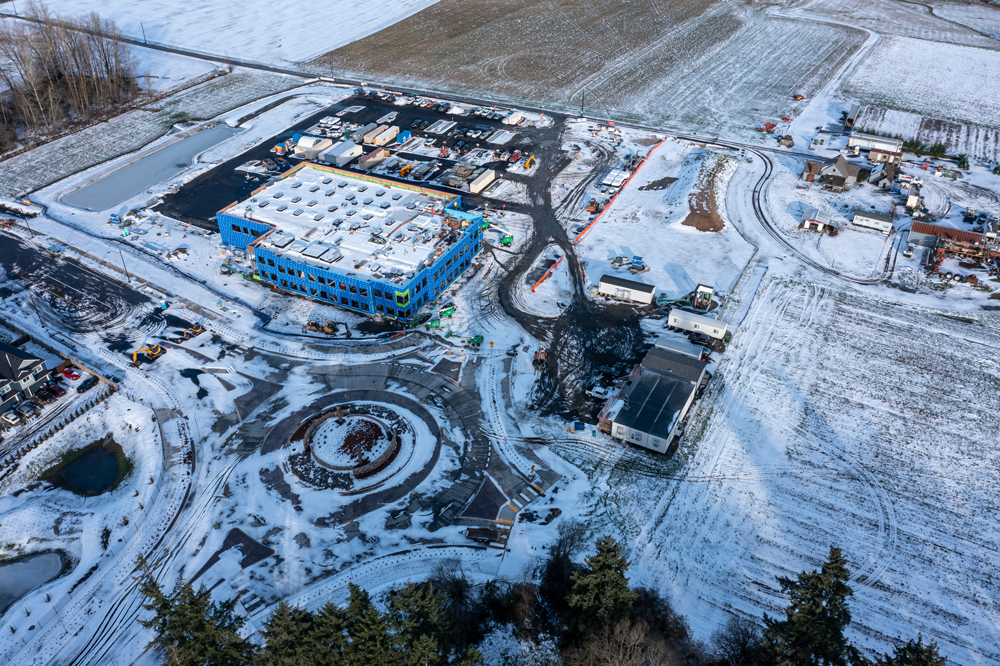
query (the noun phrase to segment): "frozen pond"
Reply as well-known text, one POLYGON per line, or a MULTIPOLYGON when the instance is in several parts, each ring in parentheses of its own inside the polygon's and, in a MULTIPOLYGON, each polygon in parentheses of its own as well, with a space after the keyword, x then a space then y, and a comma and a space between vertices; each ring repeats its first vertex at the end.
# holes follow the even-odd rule
POLYGON ((21 597, 32 590, 48 582, 58 576, 62 568, 62 560, 59 554, 54 552, 47 552, 28 557, 20 561, 8 564, 0 565, 0 613, 4 612, 21 597))
POLYGON ((195 156, 241 131, 223 124, 194 134, 153 153, 134 163, 121 168, 60 198, 63 203, 91 211, 103 211, 114 207, 142 192, 147 188, 177 175, 190 166, 195 156))

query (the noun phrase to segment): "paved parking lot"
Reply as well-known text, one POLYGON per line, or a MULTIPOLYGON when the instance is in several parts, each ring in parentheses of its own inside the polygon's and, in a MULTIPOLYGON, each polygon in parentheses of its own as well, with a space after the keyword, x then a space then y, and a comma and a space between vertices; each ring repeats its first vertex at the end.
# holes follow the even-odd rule
MULTIPOLYGON (((275 154, 269 151, 277 144, 316 125, 320 119, 356 106, 364 108, 340 116, 344 122, 362 125, 375 122, 394 111, 397 115, 389 124, 399 126, 401 131, 411 131, 414 137, 437 139, 434 147, 453 146, 460 140, 468 142, 472 148, 489 146, 501 150, 513 151, 515 147, 524 152, 527 148, 518 142, 524 140, 525 134, 504 124, 499 120, 442 113, 430 109, 411 106, 400 106, 380 99, 368 100, 361 96, 352 96, 335 105, 313 115, 189 182, 176 193, 164 197, 164 202, 155 209, 167 216, 210 230, 218 231, 214 218, 217 211, 232 203, 249 197, 251 192, 266 182, 266 176, 250 176, 234 169, 248 161, 275 158, 275 154), (443 120, 456 123, 455 129, 475 129, 491 133, 503 129, 514 131, 518 135, 505 146, 493 146, 485 142, 486 134, 478 139, 459 139, 426 132, 433 124, 443 120), (417 129, 410 126, 417 120, 428 123, 426 129, 417 129)), ((402 155, 409 160, 428 161, 438 159, 445 168, 454 163, 454 152, 451 158, 421 155, 407 152, 402 155)), ((493 163, 486 165, 499 171, 506 167, 508 163, 493 163)), ((425 179, 419 185, 433 188, 441 186, 425 179)), ((295 166, 300 160, 286 158, 287 168, 295 166)), ((392 174, 378 176, 398 180, 392 174)), ((343 168, 356 170, 352 163, 343 168)))

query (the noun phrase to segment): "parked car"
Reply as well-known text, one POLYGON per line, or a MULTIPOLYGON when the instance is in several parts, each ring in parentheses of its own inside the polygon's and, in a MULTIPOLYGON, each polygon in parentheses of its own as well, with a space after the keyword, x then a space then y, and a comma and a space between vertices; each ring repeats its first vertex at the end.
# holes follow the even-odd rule
POLYGON ((420 127, 421 121, 420 119, 416 119, 410 124, 411 129, 416 129, 420 127))
POLYGON ((590 389, 586 391, 587 395, 599 399, 606 399, 610 396, 610 391, 603 387, 595 386, 590 389))
POLYGON ((55 396, 60 397, 66 394, 66 390, 63 386, 56 382, 52 382, 47 385, 47 389, 55 395, 55 396))
POLYGON ((20 415, 22 419, 26 420, 34 416, 37 411, 35 403, 29 401, 24 403, 23 403, 16 408, 16 412, 20 415))
POLYGON ((56 397, 55 395, 46 389, 42 388, 34 396, 44 404, 50 404, 55 401, 56 397))
POLYGON ((19 413, 15 409, 11 409, 3 414, 0 418, 8 425, 18 425, 21 421, 21 417, 19 413))
POLYGON ((80 379, 81 374, 72 367, 68 367, 62 370, 62 375, 67 378, 74 381, 80 379))
POLYGON ((98 383, 98 378, 91 376, 79 385, 76 392, 83 393, 91 389, 98 383))

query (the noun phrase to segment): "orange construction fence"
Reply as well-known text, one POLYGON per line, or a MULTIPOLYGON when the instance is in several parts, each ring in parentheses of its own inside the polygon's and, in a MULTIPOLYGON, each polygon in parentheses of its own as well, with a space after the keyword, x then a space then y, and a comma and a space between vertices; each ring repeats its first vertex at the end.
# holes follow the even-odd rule
POLYGON ((631 180, 638 172, 653 153, 665 140, 662 140, 651 149, 647 155, 623 184, 600 213, 595 217, 593 221, 582 230, 573 241, 574 245, 578 243, 582 238, 611 206, 616 198, 625 188, 631 180))

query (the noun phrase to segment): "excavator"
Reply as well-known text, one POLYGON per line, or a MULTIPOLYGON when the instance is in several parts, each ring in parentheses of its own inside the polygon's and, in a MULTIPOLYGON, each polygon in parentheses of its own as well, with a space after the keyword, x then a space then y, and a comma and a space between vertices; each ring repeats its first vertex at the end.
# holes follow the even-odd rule
POLYGON ((413 166, 410 164, 406 164, 402 166, 399 172, 399 177, 404 178, 408 176, 413 169, 413 166))
POLYGON ((185 340, 190 339, 199 335, 204 331, 203 327, 197 323, 185 330, 182 337, 178 339, 178 342, 182 342, 185 340))
POLYGON ((156 343, 141 347, 132 355, 132 361, 134 366, 139 367, 140 363, 138 357, 141 352, 145 352, 147 362, 152 363, 167 351, 156 343))
POLYGON ((536 159, 534 155, 531 155, 526 161, 524 165, 524 169, 525 171, 529 170, 535 165, 536 159))

